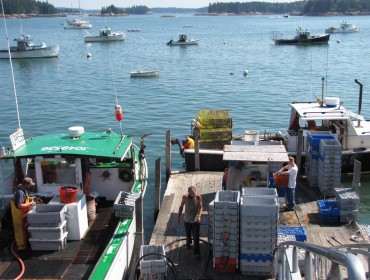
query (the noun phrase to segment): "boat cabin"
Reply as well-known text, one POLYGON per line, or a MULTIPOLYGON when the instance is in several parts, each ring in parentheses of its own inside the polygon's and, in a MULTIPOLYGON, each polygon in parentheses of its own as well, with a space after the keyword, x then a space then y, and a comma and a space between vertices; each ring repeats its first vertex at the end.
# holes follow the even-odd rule
POLYGON ((14 40, 18 42, 17 43, 18 50, 23 51, 25 51, 31 49, 34 45, 30 36, 31 35, 24 35, 22 34, 21 36, 14 40))
POLYGON ((180 34, 179 37, 179 42, 186 42, 188 39, 187 35, 183 34, 180 34))
POLYGON ((100 36, 109 36, 111 33, 111 29, 108 27, 104 27, 100 29, 100 36))
MULTIPOLYGON (((289 128, 285 135, 282 137, 285 139, 288 152, 297 152, 298 132, 299 129, 303 129, 303 138, 305 144, 308 131, 329 132, 341 143, 343 151, 349 150, 364 149, 370 148, 370 122, 365 120, 363 116, 347 110, 343 106, 342 102, 340 102, 339 98, 330 97, 324 98, 323 102, 305 102, 291 103, 291 112, 289 128)), ((303 151, 306 151, 307 147, 304 143, 303 147, 303 151)))

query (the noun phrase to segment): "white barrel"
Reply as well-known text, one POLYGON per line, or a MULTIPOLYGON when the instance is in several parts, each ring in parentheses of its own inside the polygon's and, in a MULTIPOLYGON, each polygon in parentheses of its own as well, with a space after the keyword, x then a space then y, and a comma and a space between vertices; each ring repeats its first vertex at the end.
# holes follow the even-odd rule
POLYGON ((251 131, 245 131, 245 139, 243 140, 248 141, 259 141, 259 131, 254 131, 255 130, 251 131))

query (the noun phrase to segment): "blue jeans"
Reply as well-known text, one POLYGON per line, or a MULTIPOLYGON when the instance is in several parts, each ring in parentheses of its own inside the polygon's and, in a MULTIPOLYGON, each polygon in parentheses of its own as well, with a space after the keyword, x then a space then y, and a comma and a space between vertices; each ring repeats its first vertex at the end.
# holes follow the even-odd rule
POLYGON ((187 140, 186 138, 177 138, 177 143, 180 149, 181 149, 181 146, 185 144, 187 140))
POLYGON ((287 207, 290 209, 294 209, 295 205, 295 188, 286 188, 287 203, 287 207))
POLYGON ((189 247, 190 247, 192 239, 192 235, 193 236, 194 244, 194 254, 199 254, 200 252, 199 242, 200 228, 200 224, 196 222, 192 223, 190 223, 184 222, 186 237, 186 246, 189 247))

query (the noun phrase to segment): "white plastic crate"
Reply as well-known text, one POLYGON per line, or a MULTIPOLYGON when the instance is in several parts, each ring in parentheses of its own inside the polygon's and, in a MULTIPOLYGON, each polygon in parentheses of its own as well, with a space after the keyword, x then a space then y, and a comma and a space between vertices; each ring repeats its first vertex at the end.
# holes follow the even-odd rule
POLYGON ((243 187, 242 190, 242 196, 276 196, 277 198, 277 193, 276 188, 258 188, 260 187, 251 188, 243 187))
POLYGON ((27 222, 33 227, 60 227, 65 220, 65 216, 67 212, 67 206, 58 204, 49 204, 45 205, 37 205, 27 213, 27 222))
POLYGON ((349 223, 354 222, 358 220, 359 210, 342 210, 341 208, 340 213, 340 222, 343 223, 349 223))
POLYGON ((123 218, 132 218, 135 210, 135 205, 136 201, 140 196, 140 194, 134 194, 122 191, 121 191, 116 198, 115 203, 114 201, 113 209, 116 217, 123 218))
POLYGON ((257 217, 261 216, 278 215, 279 207, 279 205, 276 198, 266 197, 250 197, 246 196, 241 198, 240 212, 243 217, 245 215, 257 217))
POLYGON ((214 207, 216 212, 217 207, 218 208, 236 208, 237 210, 240 199, 240 195, 239 191, 218 191, 216 194, 214 202, 214 207))
POLYGON ((33 239, 40 239, 53 240, 57 240, 62 239, 64 234, 66 231, 66 225, 67 223, 68 222, 64 221, 61 226, 57 227, 28 227, 29 237, 33 239))
POLYGON ((55 251, 62 250, 66 247, 67 241, 67 232, 65 232, 64 234, 63 232, 62 238, 53 240, 52 239, 48 240, 43 240, 30 238, 29 240, 32 250, 46 250, 55 251))
POLYGON ((354 210, 358 209, 359 204, 360 200, 359 196, 354 189, 350 188, 335 188, 334 190, 336 199, 339 207, 340 209, 349 210, 354 210))
POLYGON ((266 262, 260 261, 251 261, 241 260, 240 263, 240 270, 243 275, 267 276, 271 276, 273 271, 273 265, 271 261, 264 261, 266 262))
POLYGON ((156 255, 157 254, 165 255, 165 251, 163 243, 158 245, 141 245, 140 252, 140 258, 142 258, 140 261, 140 271, 142 274, 161 273, 165 274, 167 270, 167 262, 166 258, 162 256, 156 255))

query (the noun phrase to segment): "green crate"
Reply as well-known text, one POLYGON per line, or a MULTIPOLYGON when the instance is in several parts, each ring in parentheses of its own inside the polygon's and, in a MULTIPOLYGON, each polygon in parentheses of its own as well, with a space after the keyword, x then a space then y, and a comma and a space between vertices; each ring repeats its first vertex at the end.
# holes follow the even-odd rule
POLYGON ((232 128, 232 119, 229 115, 228 110, 224 109, 219 110, 215 110, 199 109, 196 117, 198 122, 201 124, 202 128, 232 128))
POLYGON ((201 142, 207 142, 226 141, 231 141, 232 137, 232 129, 230 128, 213 128, 207 129, 201 128, 199 131, 199 138, 201 142))

